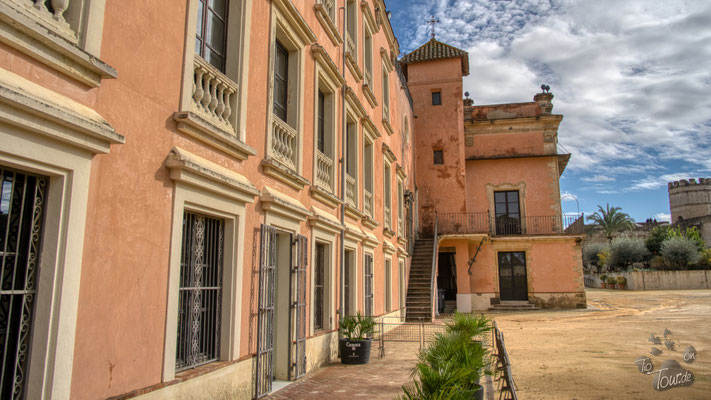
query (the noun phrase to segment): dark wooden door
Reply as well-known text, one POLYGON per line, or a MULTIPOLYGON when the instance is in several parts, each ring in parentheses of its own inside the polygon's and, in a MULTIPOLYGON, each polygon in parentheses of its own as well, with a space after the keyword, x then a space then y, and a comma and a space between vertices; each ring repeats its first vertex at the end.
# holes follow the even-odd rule
POLYGON ((528 300, 527 291, 527 281, 525 257, 525 252, 498 252, 500 294, 500 299, 505 301, 508 300, 528 300))

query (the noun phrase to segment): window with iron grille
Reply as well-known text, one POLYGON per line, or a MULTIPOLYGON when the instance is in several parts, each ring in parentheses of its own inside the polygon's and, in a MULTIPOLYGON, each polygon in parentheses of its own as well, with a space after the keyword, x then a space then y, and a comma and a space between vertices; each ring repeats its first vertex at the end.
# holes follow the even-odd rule
POLYGON ((324 309, 326 308, 324 286, 325 277, 326 251, 326 245, 321 243, 316 243, 315 252, 316 263, 315 261, 314 272, 315 276, 314 281, 314 330, 324 330, 324 309))
POLYGON ((364 314, 367 316, 373 316, 373 258, 371 254, 365 254, 364 261, 364 314))
POLYGON ((33 319, 39 269, 40 247, 48 182, 46 177, 32 175, 0 167, 0 347, 2 345, 0 379, 0 399, 26 399, 26 378, 28 370, 29 351, 32 335, 33 319))
POLYGON ((196 53, 222 72, 225 73, 228 10, 229 0, 198 0, 196 35, 196 53))
POLYGON ((183 234, 182 238, 178 317, 177 347, 176 356, 176 372, 219 360, 221 313, 224 221, 199 214, 185 211, 183 219, 183 234))

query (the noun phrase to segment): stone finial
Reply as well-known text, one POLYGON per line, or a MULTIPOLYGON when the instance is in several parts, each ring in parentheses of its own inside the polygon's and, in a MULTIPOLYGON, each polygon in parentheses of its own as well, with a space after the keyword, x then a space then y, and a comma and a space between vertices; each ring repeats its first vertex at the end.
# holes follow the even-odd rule
POLYGON ((463 101, 464 105, 467 106, 472 106, 474 101, 472 100, 474 99, 470 99, 469 96, 470 95, 468 91, 464 93, 466 97, 463 101))
POLYGON ((533 100, 538 104, 541 109, 542 114, 551 114, 553 106, 552 104, 553 94, 549 92, 542 92, 535 95, 533 100))

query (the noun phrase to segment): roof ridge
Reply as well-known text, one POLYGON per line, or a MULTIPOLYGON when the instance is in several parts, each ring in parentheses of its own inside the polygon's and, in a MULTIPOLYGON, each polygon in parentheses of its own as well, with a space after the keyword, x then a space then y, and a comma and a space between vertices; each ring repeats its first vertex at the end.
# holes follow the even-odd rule
POLYGON ((462 58, 462 71, 464 76, 469 74, 468 52, 465 51, 453 46, 442 42, 434 38, 432 38, 425 43, 401 58, 400 63, 404 65, 421 62, 441 59, 462 58))

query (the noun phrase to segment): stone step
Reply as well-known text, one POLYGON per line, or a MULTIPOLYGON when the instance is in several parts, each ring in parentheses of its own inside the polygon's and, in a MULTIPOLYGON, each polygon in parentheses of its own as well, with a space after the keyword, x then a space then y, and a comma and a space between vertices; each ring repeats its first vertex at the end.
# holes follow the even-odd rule
POLYGON ((527 301, 505 301, 498 304, 493 304, 489 309, 489 311, 530 311, 539 310, 540 308, 531 303, 527 301))

